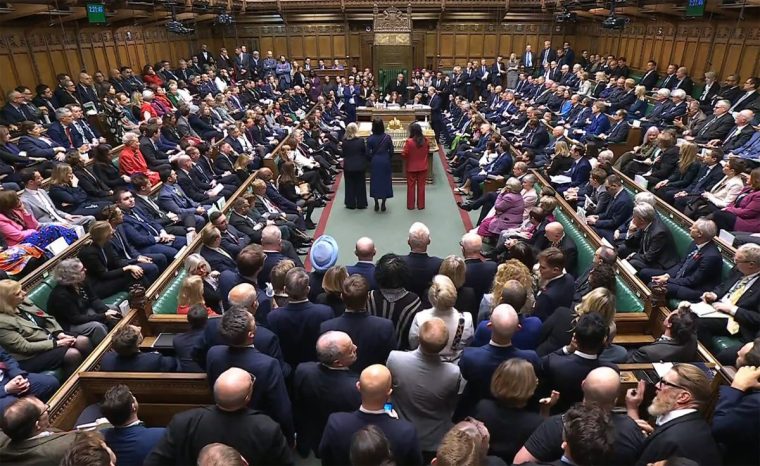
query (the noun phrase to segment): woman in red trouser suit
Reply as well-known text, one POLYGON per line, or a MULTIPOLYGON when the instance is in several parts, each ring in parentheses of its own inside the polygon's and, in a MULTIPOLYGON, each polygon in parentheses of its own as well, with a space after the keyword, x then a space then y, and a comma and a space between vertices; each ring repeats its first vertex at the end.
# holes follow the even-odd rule
POLYGON ((415 208, 415 192, 417 208, 421 210, 425 208, 425 188, 428 165, 429 144, 427 140, 423 135, 421 125, 414 123, 409 126, 409 137, 405 143, 404 147, 401 154, 406 163, 407 195, 407 207, 410 211, 415 208))

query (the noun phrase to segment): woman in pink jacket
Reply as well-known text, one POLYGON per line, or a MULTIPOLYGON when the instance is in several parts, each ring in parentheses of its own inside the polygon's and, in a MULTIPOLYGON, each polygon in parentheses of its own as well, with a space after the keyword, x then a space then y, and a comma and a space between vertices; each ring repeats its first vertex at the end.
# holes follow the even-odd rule
POLYGON ((734 231, 750 233, 760 233, 760 168, 756 168, 752 170, 748 184, 739 193, 734 202, 721 210, 714 213, 713 218, 718 228, 728 231, 734 231))
POLYGON ((406 141, 401 154, 402 157, 405 161, 405 167, 407 183, 407 209, 412 210, 415 208, 415 193, 417 208, 421 210, 425 208, 425 191, 428 166, 429 143, 423 134, 421 126, 417 123, 412 123, 409 128, 409 137, 406 141))
POLYGON ((77 236, 74 230, 56 224, 47 224, 41 225, 32 214, 28 212, 20 200, 17 193, 11 190, 2 190, 0 194, 0 233, 9 247, 22 243, 43 249, 61 236, 70 244, 77 240, 77 236))
POLYGON ((501 232, 507 229, 514 228, 518 228, 523 222, 524 202, 521 192, 522 186, 520 181, 516 178, 509 178, 506 183, 505 186, 497 198, 495 204, 495 215, 484 219, 478 228, 478 234, 485 238, 493 238, 498 237, 501 232))

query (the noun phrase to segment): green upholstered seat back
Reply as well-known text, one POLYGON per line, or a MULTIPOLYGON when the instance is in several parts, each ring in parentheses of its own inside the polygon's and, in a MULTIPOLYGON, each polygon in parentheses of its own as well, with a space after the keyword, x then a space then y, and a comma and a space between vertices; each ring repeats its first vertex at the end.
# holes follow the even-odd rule
POLYGON ((55 280, 51 275, 42 280, 40 283, 27 293, 27 298, 42 310, 47 311, 47 304, 49 296, 56 284, 55 280))
POLYGON ((692 240, 687 230, 668 216, 660 212, 660 218, 664 224, 668 227, 671 232, 676 248, 679 257, 683 258, 687 255, 690 244, 692 240))
POLYGON ((176 314, 178 305, 178 296, 181 285, 186 276, 186 272, 183 268, 161 293, 159 297, 152 306, 153 313, 158 314, 176 314))

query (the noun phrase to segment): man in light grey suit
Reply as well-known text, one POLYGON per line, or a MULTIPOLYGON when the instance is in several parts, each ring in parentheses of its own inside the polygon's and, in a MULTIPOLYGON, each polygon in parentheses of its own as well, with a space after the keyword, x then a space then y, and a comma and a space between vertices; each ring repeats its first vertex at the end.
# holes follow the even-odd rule
POLYGON ((76 225, 82 226, 86 229, 96 219, 92 216, 72 215, 57 209, 46 191, 42 187, 43 178, 38 171, 28 170, 22 170, 20 177, 25 189, 20 195, 20 199, 25 206, 40 223, 57 223, 72 228, 76 225))
POLYGON ((420 341, 417 349, 409 352, 399 351, 391 351, 386 365, 391 372, 393 383, 392 401, 395 409, 402 418, 414 424, 418 432, 420 445, 425 460, 434 457, 440 441, 453 424, 451 419, 455 409, 462 382, 459 366, 441 360, 439 353, 448 345, 449 335, 445 322, 438 318, 432 318, 420 327, 420 341))

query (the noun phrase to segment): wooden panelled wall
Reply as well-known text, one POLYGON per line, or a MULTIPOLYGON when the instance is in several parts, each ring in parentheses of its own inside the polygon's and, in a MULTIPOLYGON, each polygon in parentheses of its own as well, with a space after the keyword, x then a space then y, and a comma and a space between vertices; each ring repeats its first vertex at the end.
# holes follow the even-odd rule
POLYGON ((55 77, 57 73, 67 73, 77 80, 79 72, 84 69, 91 74, 100 69, 108 77, 110 69, 126 65, 134 67, 137 74, 144 64, 152 64, 161 59, 167 59, 174 63, 196 49, 194 38, 168 34, 163 27, 147 28, 136 26, 121 29, 87 28, 76 30, 69 26, 63 31, 56 27, 26 30, 18 28, 3 28, 0 37, 0 89, 4 99, 6 92, 21 84, 34 88, 39 82, 53 86, 56 82, 55 77))

